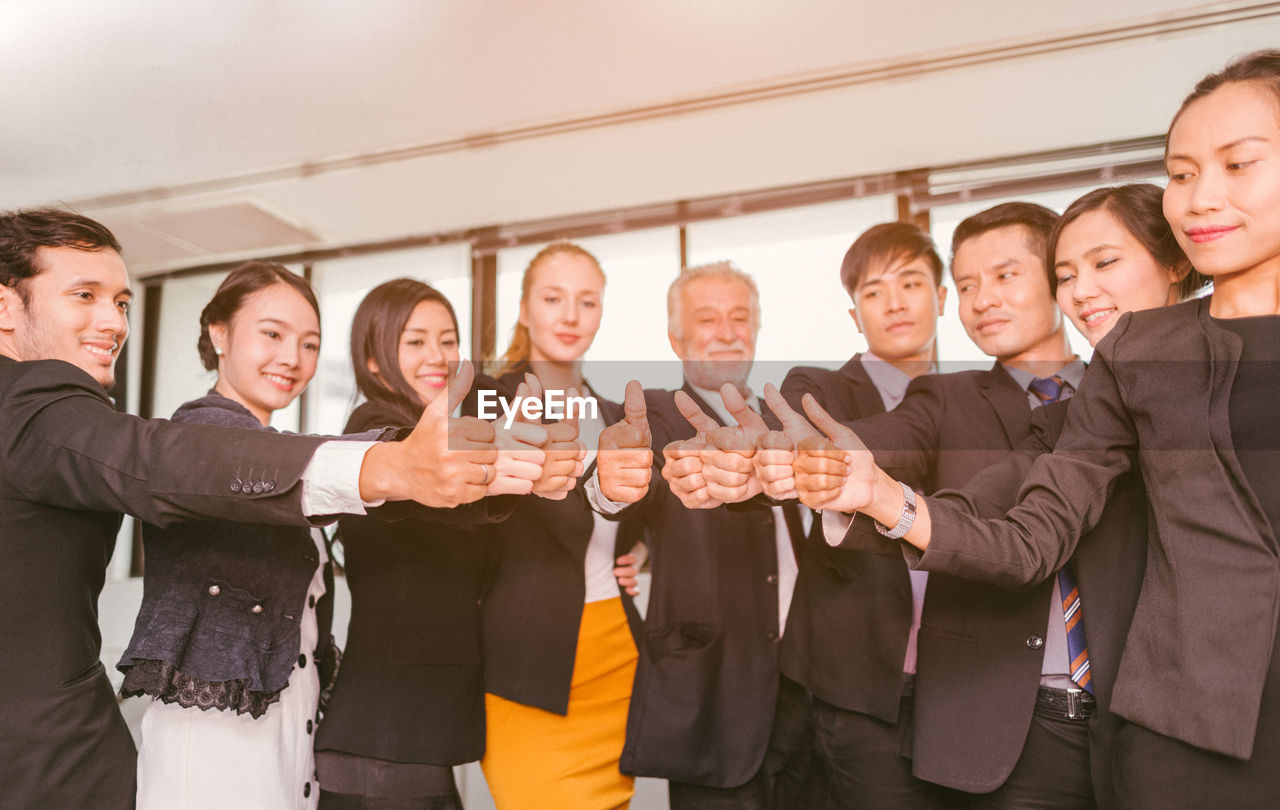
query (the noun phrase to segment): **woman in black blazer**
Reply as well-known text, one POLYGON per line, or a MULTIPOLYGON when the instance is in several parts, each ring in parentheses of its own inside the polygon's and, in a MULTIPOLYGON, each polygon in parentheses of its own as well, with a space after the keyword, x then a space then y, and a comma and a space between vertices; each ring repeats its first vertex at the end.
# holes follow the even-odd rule
MULTIPOLYGON (((1280 50, 1250 54, 1200 82, 1175 117, 1167 139, 1165 215, 1193 265, 1215 281, 1213 298, 1123 316, 1100 344, 1053 453, 1036 460, 1021 502, 1004 521, 979 521, 940 501, 926 498, 905 540, 925 550, 921 563, 943 565, 953 572, 1016 585, 1048 577, 1072 556, 1081 535, 1097 522, 1118 479, 1129 469, 1140 470, 1151 509, 1146 570, 1112 696, 1112 710, 1129 722, 1116 733, 1117 805, 1127 807, 1268 807, 1280 792, 1280 645, 1276 644, 1280 573, 1276 528, 1280 523, 1280 432, 1275 427, 1275 400, 1280 391, 1280 107, 1280 50)), ((855 472, 839 500, 842 511, 854 508, 890 525, 903 510, 903 490, 855 453, 855 472)))
MULTIPOLYGON (((500 518, 513 499, 487 499, 451 510, 435 510, 428 516, 410 505, 388 504, 373 515, 342 518, 338 524, 353 605, 346 652, 315 746, 321 808, 461 808, 450 766, 479 759, 484 750, 484 713, 479 604, 493 546, 477 526, 500 518)), ((450 368, 459 358, 458 328, 453 308, 442 294, 420 281, 399 278, 374 288, 359 305, 352 327, 351 353, 358 389, 367 400, 353 411, 347 425, 348 432, 416 423, 424 407, 446 392, 450 368)))
MULTIPOLYGON (((637 654, 630 622, 637 619, 629 600, 624 601, 611 571, 618 552, 630 547, 628 524, 608 521, 591 512, 580 485, 560 501, 523 497, 510 519, 491 529, 500 547, 500 563, 484 601, 484 650, 488 740, 483 767, 498 808, 553 807, 563 810, 613 808, 629 803, 634 780, 618 771, 637 654)), ((594 256, 576 245, 555 242, 538 253, 525 271, 519 321, 505 360, 507 369, 497 380, 476 381, 477 390, 490 386, 509 399, 526 370, 535 373, 546 390, 591 392, 582 378, 581 357, 593 340, 600 322, 604 276, 594 256)), ((594 418, 579 418, 580 437, 594 450, 601 428, 622 418, 620 405, 596 397, 600 409, 594 418)))

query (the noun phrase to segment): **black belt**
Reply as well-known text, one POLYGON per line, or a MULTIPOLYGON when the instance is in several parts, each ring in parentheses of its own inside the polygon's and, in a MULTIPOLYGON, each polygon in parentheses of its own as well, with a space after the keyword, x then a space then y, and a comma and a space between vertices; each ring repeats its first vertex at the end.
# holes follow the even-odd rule
POLYGON ((1036 713, 1046 717, 1079 721, 1088 720, 1096 710, 1096 700, 1091 694, 1081 689, 1056 689, 1040 685, 1036 701, 1036 713))

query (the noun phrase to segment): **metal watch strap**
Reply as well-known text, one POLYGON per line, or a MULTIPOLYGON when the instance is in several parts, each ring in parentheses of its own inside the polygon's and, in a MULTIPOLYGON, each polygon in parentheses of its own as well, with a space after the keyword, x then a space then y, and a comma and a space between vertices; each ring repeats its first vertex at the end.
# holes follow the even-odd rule
POLYGON ((891 529, 875 520, 875 527, 883 535, 891 539, 901 539, 911 528, 915 520, 917 512, 917 505, 915 492, 905 483, 899 482, 903 490, 904 500, 903 507, 897 522, 891 529))

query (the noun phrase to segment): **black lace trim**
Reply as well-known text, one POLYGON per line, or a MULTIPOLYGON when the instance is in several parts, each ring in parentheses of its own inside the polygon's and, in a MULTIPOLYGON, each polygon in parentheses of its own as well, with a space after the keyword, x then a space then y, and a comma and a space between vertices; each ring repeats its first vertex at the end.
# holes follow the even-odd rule
POLYGON ((144 659, 136 662, 126 671, 120 694, 127 697, 150 695, 166 703, 175 703, 185 708, 198 708, 204 711, 212 709, 250 714, 255 719, 263 715, 271 704, 278 702, 283 689, 267 692, 248 690, 245 679, 217 682, 208 682, 186 676, 170 663, 157 660, 144 659))

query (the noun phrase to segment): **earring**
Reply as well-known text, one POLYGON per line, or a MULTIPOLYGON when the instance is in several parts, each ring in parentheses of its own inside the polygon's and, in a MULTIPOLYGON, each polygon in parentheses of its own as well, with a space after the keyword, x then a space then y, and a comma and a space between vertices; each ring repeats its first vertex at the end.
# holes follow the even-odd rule
POLYGON ((220 356, 223 354, 223 350, 220 346, 216 346, 215 345, 214 350, 215 355, 220 356))

